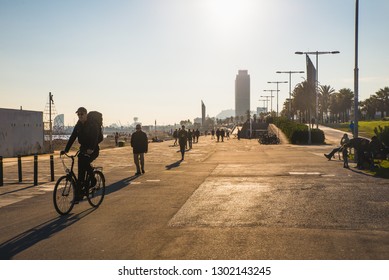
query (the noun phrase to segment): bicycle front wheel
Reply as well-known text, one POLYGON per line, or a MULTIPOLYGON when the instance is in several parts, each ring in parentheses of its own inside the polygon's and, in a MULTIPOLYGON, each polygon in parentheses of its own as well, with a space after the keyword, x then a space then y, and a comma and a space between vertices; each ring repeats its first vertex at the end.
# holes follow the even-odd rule
POLYGON ((105 194, 105 178, 102 172, 97 170, 93 171, 93 175, 96 180, 96 185, 93 187, 89 187, 89 188, 87 192, 87 198, 90 205, 94 207, 98 207, 102 202, 104 198, 105 194))
POLYGON ((74 205, 75 201, 75 185, 72 179, 68 178, 68 176, 63 176, 58 179, 58 180, 55 186, 53 194, 53 198, 54 206, 57 212, 61 215, 65 215, 69 213, 72 209, 74 205))

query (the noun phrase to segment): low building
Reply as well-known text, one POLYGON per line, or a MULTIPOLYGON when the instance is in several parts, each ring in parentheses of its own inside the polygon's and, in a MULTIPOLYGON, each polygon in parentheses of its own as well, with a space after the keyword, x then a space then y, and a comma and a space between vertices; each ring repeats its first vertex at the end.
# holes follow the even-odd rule
POLYGON ((11 157, 29 155, 43 152, 44 142, 43 112, 23 110, 5 109, 0 108, 0 156, 5 157, 11 157))

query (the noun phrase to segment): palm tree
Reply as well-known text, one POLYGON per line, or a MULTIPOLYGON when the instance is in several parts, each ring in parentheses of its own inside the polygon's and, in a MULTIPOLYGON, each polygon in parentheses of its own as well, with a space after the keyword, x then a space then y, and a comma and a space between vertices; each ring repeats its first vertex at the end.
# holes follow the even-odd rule
POLYGON ((388 116, 389 114, 389 87, 385 87, 384 89, 380 89, 379 91, 374 94, 376 94, 376 98, 382 102, 379 102, 377 110, 381 112, 381 118, 384 118, 384 111, 386 116, 388 116))
POLYGON ((293 110, 299 113, 300 121, 301 122, 303 117, 304 120, 310 120, 311 116, 311 112, 314 112, 315 106, 315 100, 316 102, 315 93, 314 86, 313 86, 306 81, 303 81, 296 86, 292 94, 293 96, 292 104, 293 110))
POLYGON ((319 117, 323 123, 324 116, 327 120, 328 118, 328 113, 330 102, 330 98, 331 96, 335 91, 336 90, 329 85, 321 85, 319 89, 319 97, 320 113, 320 117, 319 117))
POLYGON ((376 96, 371 96, 371 97, 361 102, 361 111, 365 113, 367 120, 370 120, 375 118, 375 115, 377 111, 378 105, 379 107, 378 103, 381 103, 377 100, 376 96))
POLYGON ((352 103, 354 96, 353 92, 349 89, 344 88, 334 93, 330 96, 330 103, 329 107, 332 115, 337 121, 346 122, 349 120, 349 119, 352 103))
POLYGON ((342 112, 343 116, 343 122, 348 122, 349 120, 352 104, 353 104, 354 94, 351 89, 344 88, 338 91, 341 97, 341 101, 340 108, 342 112))

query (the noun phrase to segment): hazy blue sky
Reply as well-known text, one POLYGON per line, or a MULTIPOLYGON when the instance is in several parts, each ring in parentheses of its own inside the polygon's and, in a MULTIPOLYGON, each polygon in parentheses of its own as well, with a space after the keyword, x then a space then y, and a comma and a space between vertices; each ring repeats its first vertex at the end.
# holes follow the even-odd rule
MULTIPOLYGON (((144 124, 174 124, 183 119, 201 117, 201 99, 206 104, 208 116, 214 116, 224 109, 234 109, 234 87, 235 77, 239 69, 247 69, 251 77, 251 110, 264 104, 258 100, 264 89, 276 89, 267 81, 288 80, 288 74, 276 74, 276 71, 305 70, 305 56, 294 55, 295 51, 326 51, 339 50, 340 54, 319 56, 319 81, 336 89, 347 88, 353 89, 355 0, 143 0, 111 1, 0 0, 0 107, 42 111, 47 103, 49 91, 53 93, 57 113, 65 113, 65 124, 73 124, 76 120, 75 110, 79 106, 84 106, 89 110, 98 110, 104 113, 104 124, 118 123, 129 124, 135 116, 144 124)), ((360 100, 364 100, 381 88, 389 85, 389 0, 360 0, 360 100)), ((289 94, 289 85, 280 85, 279 108, 289 94)), ((292 88, 306 75, 292 75, 292 88)))

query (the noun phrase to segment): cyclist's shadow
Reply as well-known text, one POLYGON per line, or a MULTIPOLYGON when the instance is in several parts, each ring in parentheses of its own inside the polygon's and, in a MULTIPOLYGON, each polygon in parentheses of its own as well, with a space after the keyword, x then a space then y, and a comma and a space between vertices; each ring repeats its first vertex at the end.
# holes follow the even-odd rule
POLYGON ((0 244, 0 259, 6 260, 8 259, 12 259, 12 257, 34 245, 41 241, 49 238, 56 233, 68 227, 77 222, 83 218, 87 216, 96 210, 96 208, 90 208, 83 211, 78 214, 72 214, 64 216, 60 216, 43 223, 28 230, 0 244))

